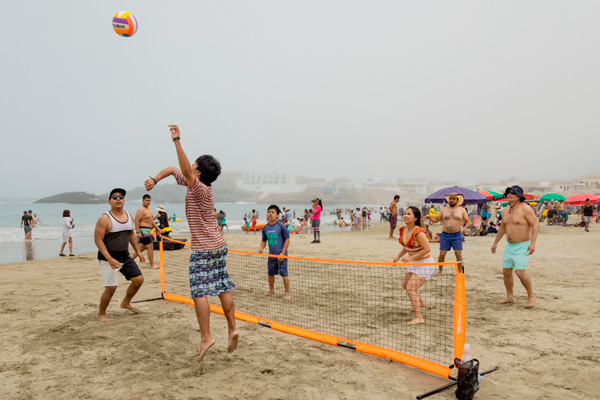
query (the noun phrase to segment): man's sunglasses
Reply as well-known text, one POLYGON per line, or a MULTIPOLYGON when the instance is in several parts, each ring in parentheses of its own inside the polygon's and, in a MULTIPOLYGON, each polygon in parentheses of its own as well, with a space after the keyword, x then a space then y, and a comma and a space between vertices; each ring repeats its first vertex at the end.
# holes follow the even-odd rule
POLYGON ((112 200, 123 199, 124 199, 125 196, 121 195, 112 195, 111 198, 112 200))
POLYGON ((511 190, 507 193, 514 195, 516 195, 516 192, 513 190, 511 190))

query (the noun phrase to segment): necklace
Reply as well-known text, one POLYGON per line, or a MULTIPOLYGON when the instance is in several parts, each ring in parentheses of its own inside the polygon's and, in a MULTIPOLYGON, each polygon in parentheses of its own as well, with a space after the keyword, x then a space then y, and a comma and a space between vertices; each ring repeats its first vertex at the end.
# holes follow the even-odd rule
POLYGON ((509 205, 510 209, 509 207, 509 214, 510 214, 514 206, 515 206, 519 203, 518 202, 512 205, 509 205))

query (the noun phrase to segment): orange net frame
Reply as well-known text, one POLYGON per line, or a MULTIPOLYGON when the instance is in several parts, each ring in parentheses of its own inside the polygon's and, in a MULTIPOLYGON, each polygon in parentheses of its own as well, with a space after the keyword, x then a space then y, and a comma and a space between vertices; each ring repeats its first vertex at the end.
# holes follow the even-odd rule
MULTIPOLYGON (((263 296, 268 289, 267 272, 267 254, 228 250, 227 271, 237 287, 233 292, 237 319, 265 326, 295 335, 393 360, 448 378, 454 358, 461 358, 466 336, 465 278, 455 262, 423 264, 419 266, 435 265, 436 273, 417 290, 427 306, 421 310, 426 323, 414 325, 406 324, 415 317, 408 296, 402 285, 404 275, 411 264, 333 260, 295 257, 287 256, 292 300, 283 302, 283 286, 281 278, 275 276, 275 296, 263 296), (445 266, 442 274, 437 276, 437 268, 440 264, 445 266)), ((162 297, 165 299, 194 305, 190 293, 188 268, 191 246, 187 243, 163 237, 160 246, 160 268, 162 297), (164 251, 165 244, 184 247, 177 251, 164 251)), ((223 314, 218 298, 209 298, 211 311, 223 314)))

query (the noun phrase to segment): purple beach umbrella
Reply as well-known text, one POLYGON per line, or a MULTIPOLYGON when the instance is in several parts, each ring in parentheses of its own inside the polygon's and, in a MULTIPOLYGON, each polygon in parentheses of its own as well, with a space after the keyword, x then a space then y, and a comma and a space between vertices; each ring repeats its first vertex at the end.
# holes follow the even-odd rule
POLYGON ((464 204, 485 204, 487 200, 486 196, 482 195, 477 192, 462 187, 455 186, 451 187, 447 187, 437 191, 424 199, 425 203, 443 203, 447 202, 445 196, 455 193, 462 194, 464 197, 464 204))

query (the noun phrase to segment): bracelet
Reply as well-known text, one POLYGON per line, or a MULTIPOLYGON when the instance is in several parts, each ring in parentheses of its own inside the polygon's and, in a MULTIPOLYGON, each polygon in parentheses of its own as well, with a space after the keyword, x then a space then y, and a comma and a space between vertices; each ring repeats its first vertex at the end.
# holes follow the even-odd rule
POLYGON ((158 182, 154 179, 156 178, 150 177, 154 182, 155 186, 157 183, 158 182))
POLYGON ((181 140, 180 139, 180 137, 176 137, 172 139, 173 142, 181 140))

